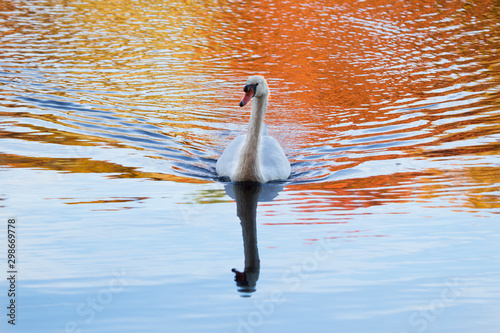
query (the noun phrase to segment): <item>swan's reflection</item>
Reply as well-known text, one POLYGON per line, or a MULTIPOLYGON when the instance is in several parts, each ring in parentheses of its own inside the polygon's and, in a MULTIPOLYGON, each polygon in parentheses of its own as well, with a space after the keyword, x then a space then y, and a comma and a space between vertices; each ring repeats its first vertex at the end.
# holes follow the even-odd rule
POLYGON ((256 286, 260 271, 260 262, 257 243, 257 223, 256 219, 257 213, 257 206, 259 201, 272 201, 278 194, 283 189, 284 185, 280 184, 239 183, 238 183, 233 183, 225 186, 226 193, 237 202, 237 215, 240 219, 241 223, 244 246, 245 265, 243 273, 233 268, 232 270, 235 274, 235 280, 239 291, 242 297, 250 297, 251 293, 256 292, 256 286))

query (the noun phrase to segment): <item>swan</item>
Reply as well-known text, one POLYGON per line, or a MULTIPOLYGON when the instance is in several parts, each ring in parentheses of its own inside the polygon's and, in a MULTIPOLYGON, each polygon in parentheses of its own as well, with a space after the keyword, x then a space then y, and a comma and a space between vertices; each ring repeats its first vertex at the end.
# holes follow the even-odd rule
POLYGON ((283 149, 275 139, 267 134, 267 128, 263 122, 268 103, 269 89, 266 80, 261 76, 256 75, 249 77, 243 89, 245 93, 239 104, 241 108, 253 99, 250 119, 247 134, 235 138, 225 149, 216 164, 216 172, 219 177, 227 177, 233 182, 253 182, 264 183, 275 180, 285 180, 290 176, 291 170, 290 164, 284 153, 283 149))

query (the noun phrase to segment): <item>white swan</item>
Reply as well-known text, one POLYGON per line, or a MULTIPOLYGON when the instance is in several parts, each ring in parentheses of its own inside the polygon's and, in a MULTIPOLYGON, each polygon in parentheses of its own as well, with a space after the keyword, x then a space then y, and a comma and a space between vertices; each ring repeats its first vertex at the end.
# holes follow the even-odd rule
POLYGON ((265 183, 274 180, 285 180, 290 176, 291 170, 290 164, 285 155, 283 150, 277 141, 273 138, 267 135, 267 129, 263 122, 268 102, 269 90, 266 80, 260 76, 251 76, 246 82, 244 89, 245 94, 239 104, 241 108, 246 105, 253 97, 252 108, 247 135, 243 135, 235 138, 226 148, 216 163, 216 172, 221 177, 229 177, 232 182, 254 182, 265 183))

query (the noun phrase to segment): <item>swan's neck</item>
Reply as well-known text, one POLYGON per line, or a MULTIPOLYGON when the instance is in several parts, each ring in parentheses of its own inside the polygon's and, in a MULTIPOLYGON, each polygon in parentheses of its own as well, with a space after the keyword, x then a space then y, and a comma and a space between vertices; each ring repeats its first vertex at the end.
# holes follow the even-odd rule
POLYGON ((263 125, 264 116, 267 108, 268 98, 267 96, 252 99, 252 109, 246 139, 240 154, 236 176, 234 181, 245 181, 264 182, 260 167, 259 155, 260 151, 261 136, 263 125))

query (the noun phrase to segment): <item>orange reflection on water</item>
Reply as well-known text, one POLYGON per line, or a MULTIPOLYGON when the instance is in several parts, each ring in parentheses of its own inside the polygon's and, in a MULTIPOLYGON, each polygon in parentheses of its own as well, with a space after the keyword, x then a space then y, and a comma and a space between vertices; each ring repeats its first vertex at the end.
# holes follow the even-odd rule
MULTIPOLYGON (((255 28, 249 29, 237 47, 246 52, 247 59, 233 59, 233 67, 259 73, 271 78, 270 85, 273 94, 266 119, 284 131, 293 128, 282 141, 295 149, 299 162, 305 157, 313 167, 317 164, 333 173, 378 160, 383 161, 401 158, 436 159, 448 157, 498 155, 500 146, 494 136, 500 133, 498 88, 500 75, 497 52, 500 41, 492 36, 500 22, 498 2, 488 1, 409 2, 393 1, 348 1, 338 2, 292 1, 282 3, 264 2, 254 4, 252 13, 237 12, 242 23, 245 17, 255 28), (301 151, 318 149, 316 160, 301 151), (324 154, 325 148, 337 154, 324 154)), ((371 176, 325 183, 286 186, 297 202, 296 209, 304 213, 375 206, 390 202, 404 203, 446 193, 432 186, 445 187, 447 183, 431 181, 428 176, 442 180, 451 179, 466 187, 464 193, 469 199, 459 200, 453 205, 481 207, 478 203, 485 199, 484 207, 496 207, 499 198, 475 195, 468 179, 460 178, 461 172, 446 169, 409 172, 399 172, 396 167, 389 176, 371 176), (405 185, 422 183, 417 188, 405 185)), ((492 167, 489 173, 498 176, 500 168, 492 167)), ((465 168, 463 172, 468 173, 474 169, 465 168)), ((489 187, 498 180, 490 180, 489 187)), ((490 188, 483 191, 499 190, 490 188)))
MULTIPOLYGON (((294 100, 317 107, 336 107, 340 109, 363 108, 378 109, 378 105, 419 94, 425 94, 427 90, 471 82, 489 75, 475 72, 485 65, 479 62, 496 63, 496 40, 487 33, 476 33, 494 27, 498 24, 497 6, 491 1, 477 1, 465 3, 461 1, 448 1, 444 4, 432 2, 370 1, 345 1, 340 2, 291 0, 282 3, 264 2, 255 3, 251 13, 241 10, 237 13, 256 25, 246 33, 241 44, 250 49, 246 56, 256 54, 260 56, 243 64, 250 71, 261 72, 270 77, 283 80, 293 95, 294 100)), ((234 66, 238 69, 242 64, 239 59, 234 59, 234 66)), ((312 114, 303 114, 296 117, 306 119, 312 114)))
MULTIPOLYGON (((268 78, 272 93, 267 121, 289 155, 296 174, 304 173, 312 183, 288 185, 286 189, 299 201, 296 209, 303 212, 326 211, 336 208, 350 210, 396 202, 406 203, 435 195, 445 179, 456 179, 458 185, 474 183, 473 170, 486 170, 480 165, 458 171, 432 166, 431 162, 445 158, 485 157, 498 155, 500 69, 498 62, 499 3, 495 1, 404 2, 379 0, 252 2, 251 7, 230 1, 152 1, 88 1, 57 3, 42 1, 27 12, 6 1, 0 5, 10 24, 1 34, 6 52, 0 58, 17 63, 10 71, 27 68, 42 78, 34 84, 11 85, 0 97, 1 106, 6 109, 0 116, 13 120, 23 131, 11 131, 7 125, 0 133, 0 139, 65 146, 70 150, 103 146, 118 151, 122 148, 148 152, 152 159, 179 162, 161 172, 141 172, 141 166, 131 167, 110 161, 97 161, 89 154, 72 158, 3 155, 2 160, 8 167, 30 167, 78 173, 99 172, 125 178, 146 178, 197 183, 206 181, 193 176, 181 176, 187 167, 198 167, 199 157, 212 162, 223 148, 222 133, 232 135, 246 125, 249 110, 236 107, 242 85, 248 75, 258 73, 268 78), (345 180, 334 180, 336 172, 362 167, 378 161, 385 172, 370 171, 345 180), (428 167, 399 169, 394 161, 401 158, 429 161, 428 167), (318 203, 308 199, 311 193, 321 198, 318 203), (19 101, 18 95, 34 97, 19 101), (419 184, 417 193, 409 184, 419 184), (73 104, 60 106, 67 99, 73 104), (309 176, 313 170, 322 174, 309 176)), ((467 188, 468 201, 459 204, 474 207, 496 207, 495 196, 488 194, 495 181, 492 175, 479 193, 467 188)), ((489 175, 499 174, 499 167, 487 167, 489 175)))
MULTIPOLYGON (((236 58, 233 63, 234 68, 244 67, 251 72, 260 72, 276 81, 270 86, 276 90, 271 107, 275 111, 266 115, 270 123, 303 124, 308 130, 295 133, 292 139, 300 146, 321 145, 328 141, 334 147, 344 146, 331 139, 345 136, 344 132, 373 127, 373 123, 400 125, 389 134, 411 133, 410 139, 425 142, 425 138, 446 134, 448 130, 477 123, 483 126, 459 135, 475 138, 500 131, 499 124, 494 115, 483 119, 459 121, 431 127, 433 121, 443 118, 441 109, 436 117, 428 108, 422 118, 426 123, 404 129, 404 125, 416 121, 411 117, 400 119, 400 114, 392 111, 405 106, 401 101, 430 100, 419 105, 433 105, 432 100, 447 101, 449 95, 463 91, 480 93, 495 87, 498 83, 497 53, 498 43, 487 31, 497 26, 499 18, 496 12, 499 6, 491 1, 477 2, 449 1, 444 4, 432 2, 370 1, 317 2, 296 0, 278 4, 263 2, 253 4, 252 13, 238 13, 259 24, 245 34, 244 46, 252 51, 246 56, 260 55, 245 63, 236 58), (497 82, 483 81, 493 77, 497 82)), ((472 114, 482 113, 491 105, 487 98, 469 105, 472 114)), ((462 140, 466 137, 445 136, 439 139, 444 142, 462 140)), ((488 146, 486 150, 498 151, 497 147, 488 146)), ((406 153, 415 154, 413 147, 406 153)))
POLYGON ((110 174, 105 177, 113 179, 122 178, 144 178, 152 180, 197 183, 208 183, 209 181, 198 179, 193 179, 170 174, 157 173, 153 172, 145 172, 133 167, 128 167, 105 161, 94 161, 87 158, 59 158, 37 157, 29 157, 7 154, 0 154, 0 159, 3 166, 14 168, 24 168, 52 170, 61 172, 84 173, 97 173, 110 174))

